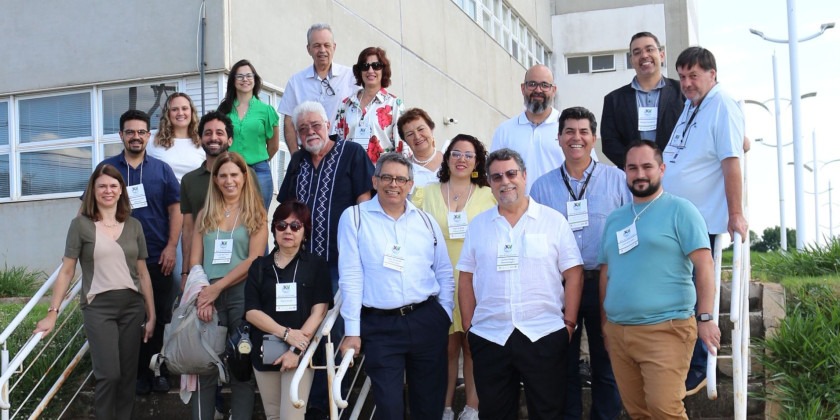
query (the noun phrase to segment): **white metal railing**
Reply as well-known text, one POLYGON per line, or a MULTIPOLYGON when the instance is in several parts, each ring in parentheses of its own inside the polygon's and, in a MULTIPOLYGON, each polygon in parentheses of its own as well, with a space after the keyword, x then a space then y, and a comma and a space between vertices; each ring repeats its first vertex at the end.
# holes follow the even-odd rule
MULTIPOLYGON (((32 334, 10 361, 10 353, 8 349, 8 340, 56 281, 60 270, 60 265, 50 276, 4 330, 0 335, 0 343, 2 347, 0 368, 0 419, 8 420, 12 407, 10 399, 10 394, 19 381, 13 385, 9 385, 12 376, 19 373, 23 376, 28 370, 18 371, 43 338, 43 333, 32 334)), ((67 307, 72 303, 81 289, 80 275, 78 273, 72 281, 72 286, 59 307, 59 314, 64 314, 67 307)), ((55 394, 51 389, 38 406, 45 406, 55 394)), ((62 352, 67 350, 67 346, 74 340, 69 340, 62 352)), ((53 331, 54 335, 64 324, 62 324, 53 331)), ((43 351, 37 354, 35 359, 41 355, 43 351)), ((69 371, 65 370, 63 376, 69 371)), ((31 397, 32 391, 27 397, 31 397)))

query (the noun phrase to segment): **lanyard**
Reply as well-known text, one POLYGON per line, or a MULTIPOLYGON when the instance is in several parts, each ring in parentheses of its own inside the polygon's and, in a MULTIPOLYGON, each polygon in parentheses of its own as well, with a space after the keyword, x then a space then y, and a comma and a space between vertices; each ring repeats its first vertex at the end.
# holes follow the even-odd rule
MULTIPOLYGON (((296 277, 298 266, 300 259, 298 256, 293 273, 292 283, 296 283, 296 277)), ((279 276, 277 270, 276 263, 275 265, 272 261, 272 267, 274 271, 276 282, 278 284, 280 284, 279 280, 279 276)))
POLYGON ((635 208, 635 204, 631 202, 631 208, 633 212, 635 217, 633 223, 635 223, 648 208, 650 208, 653 203, 661 197, 664 193, 664 191, 661 191, 645 208, 640 211, 642 212, 637 213, 635 208))
POLYGON ((698 103, 688 121, 682 132, 683 144, 685 144, 686 140, 685 136, 686 136, 687 131, 691 125, 697 114, 701 105, 703 100, 701 99, 700 103, 698 103))
MULTIPOLYGON (((127 167, 126 180, 126 184, 127 186, 131 186, 130 179, 130 172, 132 168, 130 164, 126 161, 127 167)), ((143 172, 143 162, 141 162, 140 165, 140 184, 142 184, 143 172)))
MULTIPOLYGON (((230 235, 231 239, 233 239, 234 232, 237 226, 238 218, 240 212, 238 209, 237 212, 232 229, 231 228, 230 235)), ((217 227, 216 240, 218 240, 219 236, 219 232, 221 231, 220 227, 217 227)))
POLYGON ((561 165, 561 174, 565 185, 573 201, 577 201, 583 198, 587 186, 595 169, 597 162, 593 162, 593 166, 592 169, 587 176, 580 191, 580 195, 576 196, 570 184, 569 178, 566 173, 564 169, 564 165, 561 165))

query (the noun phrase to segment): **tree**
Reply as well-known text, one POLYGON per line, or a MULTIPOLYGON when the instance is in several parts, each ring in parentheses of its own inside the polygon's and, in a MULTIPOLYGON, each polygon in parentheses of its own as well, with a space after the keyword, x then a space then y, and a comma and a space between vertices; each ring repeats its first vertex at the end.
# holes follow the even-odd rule
MULTIPOLYGON (((760 252, 767 252, 779 250, 781 246, 780 233, 780 226, 775 226, 773 227, 765 228, 762 235, 762 239, 756 242, 752 247, 753 250, 760 252)), ((796 233, 795 229, 786 228, 787 238, 788 245, 796 243, 796 233)))

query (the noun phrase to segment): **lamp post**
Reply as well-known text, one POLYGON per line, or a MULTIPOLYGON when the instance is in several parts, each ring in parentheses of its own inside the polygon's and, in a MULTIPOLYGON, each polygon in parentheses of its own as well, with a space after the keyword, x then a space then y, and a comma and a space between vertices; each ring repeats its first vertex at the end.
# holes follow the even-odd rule
MULTIPOLYGON (((815 243, 819 245, 819 233, 820 229, 819 216, 819 194, 827 191, 819 191, 818 190, 818 174, 823 168, 830 164, 840 162, 840 159, 836 159, 825 162, 819 161, 816 158, 816 151, 814 151, 814 155, 813 168, 807 164, 802 165, 804 168, 813 173, 814 177, 814 190, 815 212, 815 228, 817 237, 815 243), (819 163, 819 168, 817 165, 819 163)), ((832 202, 832 191, 831 182, 829 179, 829 186, 827 192, 829 193, 829 222, 830 236, 833 237, 833 221, 831 204, 832 202)), ((812 137, 815 139, 815 132, 812 137)))
MULTIPOLYGON (((777 165, 779 192, 780 222, 780 227, 781 237, 780 246, 783 251, 787 251, 788 247, 786 232, 786 224, 784 199, 785 195, 783 169, 783 164, 782 147, 789 145, 790 143, 783 145, 781 137, 781 117, 780 100, 784 99, 788 101, 790 106, 792 101, 779 97, 776 59, 775 50, 772 59, 773 67, 774 89, 774 98, 761 102, 747 99, 743 102, 760 106, 769 113, 774 116, 776 133, 777 165), (765 104, 772 100, 774 101, 775 109, 775 115, 765 104)), ((816 92, 809 92, 801 96, 802 99, 818 96, 816 92)), ((775 147, 759 139, 755 141, 770 147, 775 147)))
POLYGON ((750 28, 750 32, 769 42, 788 44, 790 57, 791 87, 791 93, 793 112, 793 123, 794 171, 797 241, 797 250, 804 250, 804 242, 805 222, 804 218, 802 181, 803 177, 802 166, 801 113, 801 100, 799 92, 799 70, 798 43, 807 41, 822 35, 826 30, 835 27, 834 22, 822 24, 819 32, 800 39, 797 32, 795 0, 787 0, 788 39, 778 39, 766 37, 761 31, 750 28))

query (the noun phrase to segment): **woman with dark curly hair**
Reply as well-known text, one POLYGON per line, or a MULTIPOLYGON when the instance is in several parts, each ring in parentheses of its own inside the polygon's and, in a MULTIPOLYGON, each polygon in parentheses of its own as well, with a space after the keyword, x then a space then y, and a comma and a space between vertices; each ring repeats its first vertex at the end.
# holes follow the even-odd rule
MULTIPOLYGON (((486 150, 483 144, 475 137, 464 134, 459 134, 454 137, 443 155, 443 162, 438 173, 439 183, 433 183, 416 190, 412 198, 414 204, 434 217, 444 232, 448 253, 454 269, 460 256, 466 234, 468 222, 482 212, 496 206, 496 201, 488 184, 485 166, 486 150)), ((449 373, 445 405, 444 418, 453 419, 452 404, 458 370, 459 355, 463 349, 464 355, 464 376, 466 391, 466 406, 460 418, 467 419, 477 419, 478 399, 473 378, 471 353, 461 323, 460 309, 457 302, 458 286, 456 281, 455 298, 455 308, 449 337, 448 352, 449 373)), ((457 270, 453 270, 456 280, 460 274, 457 270)))
POLYGON ((251 62, 243 59, 233 65, 228 81, 225 97, 217 109, 228 116, 234 125, 233 142, 229 150, 240 154, 255 173, 266 211, 269 207, 273 193, 273 182, 269 161, 279 149, 280 124, 278 114, 274 108, 258 99, 261 88, 261 79, 251 62))
POLYGON ((356 93, 344 99, 339 106, 334 125, 339 140, 351 140, 362 145, 374 164, 381 154, 390 151, 403 152, 402 142, 398 144, 397 122, 404 109, 402 100, 385 90, 391 84, 391 70, 390 63, 383 49, 376 47, 368 47, 359 54, 357 62, 352 68, 359 89, 356 93))

